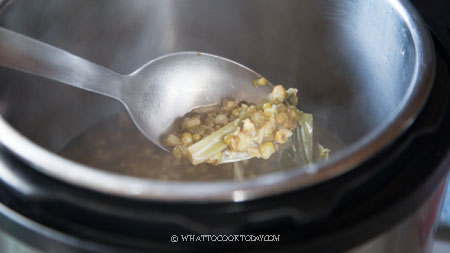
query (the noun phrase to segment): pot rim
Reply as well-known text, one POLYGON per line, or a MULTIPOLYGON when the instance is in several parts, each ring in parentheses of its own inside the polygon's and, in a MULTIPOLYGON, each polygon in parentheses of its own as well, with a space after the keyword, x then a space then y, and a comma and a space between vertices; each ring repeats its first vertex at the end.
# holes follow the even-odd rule
POLYGON ((345 148, 332 155, 328 160, 309 165, 301 169, 273 173, 243 181, 187 182, 144 179, 113 173, 86 166, 62 157, 44 148, 33 142, 9 125, 4 118, 0 116, 0 142, 9 150, 40 172, 71 184, 106 194, 129 198, 172 202, 176 201, 187 202, 238 202, 260 198, 302 189, 325 181, 338 176, 358 166, 388 146, 410 127, 428 98, 434 80, 435 62, 435 54, 431 37, 421 17, 408 0, 389 0, 390 4, 402 18, 408 28, 414 44, 415 54, 415 61, 414 72, 407 93, 400 102, 395 112, 367 135, 345 148))

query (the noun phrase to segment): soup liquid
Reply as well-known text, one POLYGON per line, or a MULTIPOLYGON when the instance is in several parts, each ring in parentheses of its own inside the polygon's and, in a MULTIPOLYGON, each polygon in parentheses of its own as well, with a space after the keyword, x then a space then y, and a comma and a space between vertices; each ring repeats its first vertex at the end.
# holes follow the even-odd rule
MULTIPOLYGON (((283 152, 277 152, 269 160, 253 159, 236 163, 221 164, 217 166, 209 164, 191 165, 187 159, 177 160, 168 152, 161 149, 146 138, 135 126, 125 111, 96 125, 85 131, 71 141, 60 151, 61 155, 67 158, 86 165, 111 172, 142 178, 158 180, 191 181, 207 181, 240 180, 248 179, 270 173, 294 169, 291 165, 286 166, 287 159, 283 152)), ((330 155, 343 146, 341 142, 325 132, 314 126, 314 139, 331 150, 330 155)))

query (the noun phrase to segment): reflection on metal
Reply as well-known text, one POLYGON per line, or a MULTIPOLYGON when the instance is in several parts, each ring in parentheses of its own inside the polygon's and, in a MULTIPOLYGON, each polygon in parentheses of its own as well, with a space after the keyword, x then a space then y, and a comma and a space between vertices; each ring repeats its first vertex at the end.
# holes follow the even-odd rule
POLYGON ((0 252, 5 253, 39 253, 42 252, 31 248, 25 244, 18 240, 12 237, 5 233, 0 230, 0 252))
POLYGON ((0 0, 0 12, 1 12, 3 8, 4 8, 13 1, 11 0, 0 0))
POLYGON ((433 247, 435 238, 435 234, 440 220, 439 217, 439 210, 438 210, 444 196, 443 192, 445 181, 441 181, 440 185, 436 190, 417 211, 414 212, 411 216, 407 217, 393 228, 369 241, 349 251, 349 253, 379 253, 377 252, 390 253, 404 252, 413 253, 429 253, 433 252, 433 247))
POLYGON ((233 163, 234 169, 235 182, 236 181, 242 181, 244 178, 244 172, 242 167, 240 163, 241 162, 235 162, 233 163))

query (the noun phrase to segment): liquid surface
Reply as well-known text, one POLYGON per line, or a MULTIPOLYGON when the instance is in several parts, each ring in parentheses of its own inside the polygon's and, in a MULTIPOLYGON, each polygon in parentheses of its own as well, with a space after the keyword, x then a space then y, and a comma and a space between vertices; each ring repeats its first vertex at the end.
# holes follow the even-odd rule
MULTIPOLYGON (((121 113, 90 128, 69 142, 60 152, 62 156, 86 165, 111 172, 142 178, 158 180, 187 181, 207 181, 240 180, 248 179, 275 172, 298 169, 289 164, 283 152, 278 152, 268 160, 258 159, 252 159, 236 163, 221 164, 217 166, 209 164, 191 165, 185 158, 180 162, 173 158, 172 154, 160 149, 140 133, 131 120, 126 112, 121 113)), ((332 153, 344 146, 341 142, 315 125, 314 130, 314 139, 330 149, 332 153)))

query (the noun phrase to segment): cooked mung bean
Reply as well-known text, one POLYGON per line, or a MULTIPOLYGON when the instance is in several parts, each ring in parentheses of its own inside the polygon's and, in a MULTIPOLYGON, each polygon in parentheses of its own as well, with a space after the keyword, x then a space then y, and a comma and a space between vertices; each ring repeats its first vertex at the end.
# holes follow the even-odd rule
MULTIPOLYGON (((279 145, 284 144, 292 134, 292 130, 298 126, 297 122, 300 118, 301 112, 289 102, 297 103, 296 96, 297 90, 293 89, 286 90, 282 85, 276 85, 267 99, 257 105, 248 103, 244 101, 238 101, 228 98, 223 99, 220 105, 202 107, 196 108, 183 118, 181 127, 175 127, 176 131, 168 135, 166 143, 169 147, 177 147, 194 165, 202 163, 218 164, 238 153, 245 153, 249 159, 253 157, 267 159, 280 148, 279 145), (181 138, 181 143, 176 141, 181 138)), ((255 81, 258 85, 268 81, 260 79, 255 81)), ((174 156, 179 160, 179 152, 175 152, 174 156)))

